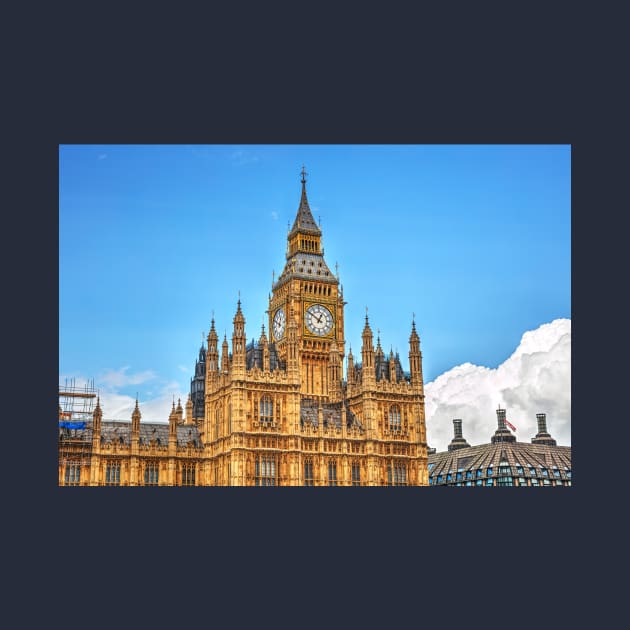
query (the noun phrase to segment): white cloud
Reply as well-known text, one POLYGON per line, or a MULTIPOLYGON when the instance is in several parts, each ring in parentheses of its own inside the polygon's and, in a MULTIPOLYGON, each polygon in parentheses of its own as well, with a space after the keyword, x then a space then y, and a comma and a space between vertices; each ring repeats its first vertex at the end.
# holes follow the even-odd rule
POLYGON ((129 385, 141 384, 156 377, 154 371, 148 370, 127 375, 128 365, 117 370, 108 370, 99 377, 99 382, 105 386, 110 388, 123 387, 129 385))
POLYGON ((103 160, 107 158, 107 154, 99 154, 97 159, 99 160, 103 160))
MULTIPOLYGON (((168 417, 172 409, 173 401, 177 404, 180 399, 185 414, 185 407, 189 392, 182 392, 181 388, 178 383, 168 383, 163 386, 158 394, 151 398, 145 399, 140 395, 138 403, 142 422, 168 422, 168 417)), ((132 413, 135 407, 135 397, 121 394, 114 390, 102 388, 99 392, 104 419, 113 419, 130 421, 132 413)))
POLYGON ((560 445, 571 445, 571 400, 570 395, 571 319, 557 319, 534 330, 525 332, 515 352, 496 369, 466 363, 455 367, 425 385, 426 418, 428 444, 443 452, 453 437, 453 418, 462 418, 463 435, 470 445, 488 443, 497 426, 496 409, 500 405, 507 410, 506 417, 517 429, 517 441, 530 442, 537 432, 536 413, 547 413, 547 430, 560 445))
MULTIPOLYGON (((135 395, 131 395, 120 393, 120 388, 132 384, 140 384, 148 380, 154 380, 153 386, 144 394, 139 391, 139 405, 143 422, 167 422, 174 400, 176 405, 179 398, 185 413, 185 407, 189 392, 176 381, 160 381, 151 370, 134 374, 125 374, 129 367, 124 367, 117 370, 110 370, 94 381, 94 385, 98 392, 104 420, 123 420, 130 421, 135 405, 135 395)), ((76 387, 85 387, 89 380, 79 375, 61 375, 59 383, 74 383, 76 387)))

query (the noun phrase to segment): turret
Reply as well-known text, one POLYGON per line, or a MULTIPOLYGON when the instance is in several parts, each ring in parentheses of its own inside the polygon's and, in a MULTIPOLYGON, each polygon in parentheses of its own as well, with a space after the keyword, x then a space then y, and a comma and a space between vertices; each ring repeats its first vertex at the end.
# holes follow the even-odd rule
POLYGON ((335 341, 333 340, 330 347, 328 365, 328 394, 330 402, 338 402, 341 398, 341 358, 338 347, 335 341))
POLYGON ((299 360, 298 337, 298 324, 293 309, 291 307, 288 319, 287 328, 287 372, 290 380, 295 382, 297 380, 299 383, 299 360))
POLYGON ((189 425, 194 423, 193 416, 193 405, 192 400, 190 395, 189 393, 188 398, 186 404, 186 419, 185 424, 189 425))
POLYGON ((210 331, 208 335, 208 347, 206 357, 206 372, 208 379, 214 381, 217 376, 219 368, 218 337, 215 328, 215 323, 214 318, 212 318, 210 331))
POLYGON ((183 409, 181 405, 181 400, 182 399, 178 398, 178 402, 176 410, 177 422, 179 424, 183 424, 183 409))
POLYGON ((351 346, 350 347, 347 360, 348 361, 347 366, 347 380, 348 384, 354 384, 355 380, 355 373, 354 358, 352 353, 351 346))
POLYGON ((134 435, 139 436, 141 415, 139 408, 138 400, 136 396, 135 407, 132 413, 132 423, 131 427, 132 431, 132 439, 134 435))
POLYGON ((384 353, 381 346, 380 337, 380 332, 377 336, 377 343, 375 351, 375 358, 379 358, 384 359, 384 353))
POLYGON ((394 349, 390 350, 389 363, 389 379, 391 383, 395 383, 397 381, 396 368, 396 361, 394 355, 393 350, 394 349))
POLYGON ((100 405, 100 397, 97 396, 96 406, 93 413, 92 441, 94 447, 100 445, 101 430, 102 422, 102 411, 100 405))
POLYGON ((262 367, 261 365, 263 371, 270 371, 270 354, 268 341, 265 332, 265 328, 263 323, 262 328, 261 335, 259 339, 259 346, 261 350, 262 356, 262 367))
POLYGON ((411 384, 423 388, 422 361, 422 357, 420 349, 420 340, 415 327, 415 318, 412 321, 412 331, 409 339, 410 349, 409 353, 410 369, 411 384))
POLYGON ((246 362, 245 359, 246 353, 245 319, 241 309, 240 297, 237 304, 237 310, 233 320, 232 355, 232 373, 233 377, 244 378, 246 362))
POLYGON ((227 338, 224 333, 224 339, 222 344, 221 363, 221 373, 226 375, 229 371, 229 352, 227 338))
POLYGON ((373 337, 371 329, 369 325, 368 317, 366 308, 365 324, 362 335, 363 344, 362 347, 362 381, 364 385, 375 384, 375 369, 374 358, 373 337))
MULTIPOLYGON (((176 438, 177 434, 177 427, 179 415, 178 413, 178 409, 176 409, 174 401, 173 402, 173 406, 171 412, 169 416, 169 442, 176 438)), ((181 404, 177 406, 181 409, 181 404)))

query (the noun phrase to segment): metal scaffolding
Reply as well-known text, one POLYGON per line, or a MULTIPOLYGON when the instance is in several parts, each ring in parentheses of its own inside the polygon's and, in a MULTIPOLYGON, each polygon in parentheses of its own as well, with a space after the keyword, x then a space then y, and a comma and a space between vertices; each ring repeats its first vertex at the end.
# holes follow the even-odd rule
POLYGON ((60 485, 86 485, 87 481, 86 476, 89 469, 91 457, 91 432, 95 400, 98 394, 93 380, 89 381, 82 386, 77 386, 74 378, 66 379, 64 385, 59 385, 59 447, 60 485))

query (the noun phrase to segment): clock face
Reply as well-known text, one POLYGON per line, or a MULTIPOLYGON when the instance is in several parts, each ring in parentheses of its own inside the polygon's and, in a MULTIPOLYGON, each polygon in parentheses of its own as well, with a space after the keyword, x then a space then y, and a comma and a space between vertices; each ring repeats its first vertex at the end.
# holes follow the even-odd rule
POLYGON ((280 307, 276 312, 273 319, 273 331, 274 337, 277 341, 281 340, 284 334, 286 320, 284 310, 280 307))
POLYGON ((305 322, 309 331, 319 336, 325 336, 330 332, 333 326, 333 317, 329 310, 322 305, 316 304, 310 306, 306 311, 305 322))

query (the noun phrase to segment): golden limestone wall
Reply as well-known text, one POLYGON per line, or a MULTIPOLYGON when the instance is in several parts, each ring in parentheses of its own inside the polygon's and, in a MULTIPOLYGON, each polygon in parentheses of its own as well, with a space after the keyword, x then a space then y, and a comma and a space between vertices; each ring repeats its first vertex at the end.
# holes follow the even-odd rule
MULTIPOLYGON (((247 370, 245 322, 239 301, 234 319, 231 354, 225 337, 220 349, 213 319, 208 339, 205 385, 205 415, 197 424, 200 440, 198 447, 176 445, 177 426, 193 423, 188 403, 185 424, 179 407, 171 412, 168 443, 139 442, 140 409, 134 410, 130 445, 100 440, 100 407, 94 415, 95 437, 89 447, 60 442, 59 484, 70 485, 80 476, 80 485, 219 485, 343 486, 428 485, 424 398, 420 346, 414 323, 410 339, 410 381, 396 382, 394 359, 390 354, 388 380, 375 380, 375 352, 367 316, 363 333, 362 370, 358 370, 349 356, 347 385, 343 380, 343 361, 345 356, 344 301, 338 276, 331 273, 323 257, 321 234, 308 205, 303 171, 301 201, 293 228, 287 237, 286 266, 272 288, 267 312, 269 340, 263 328, 259 344, 263 358, 262 366, 247 370), (347 427, 345 405, 340 426, 324 426, 322 404, 346 402, 362 428, 347 427), (300 409, 303 399, 319 406, 317 427, 301 422, 300 409), (283 369, 270 370, 271 343, 275 348, 283 369), (80 467, 80 474, 73 474, 72 465, 80 467)), ((379 341, 377 351, 382 359, 379 341)))

